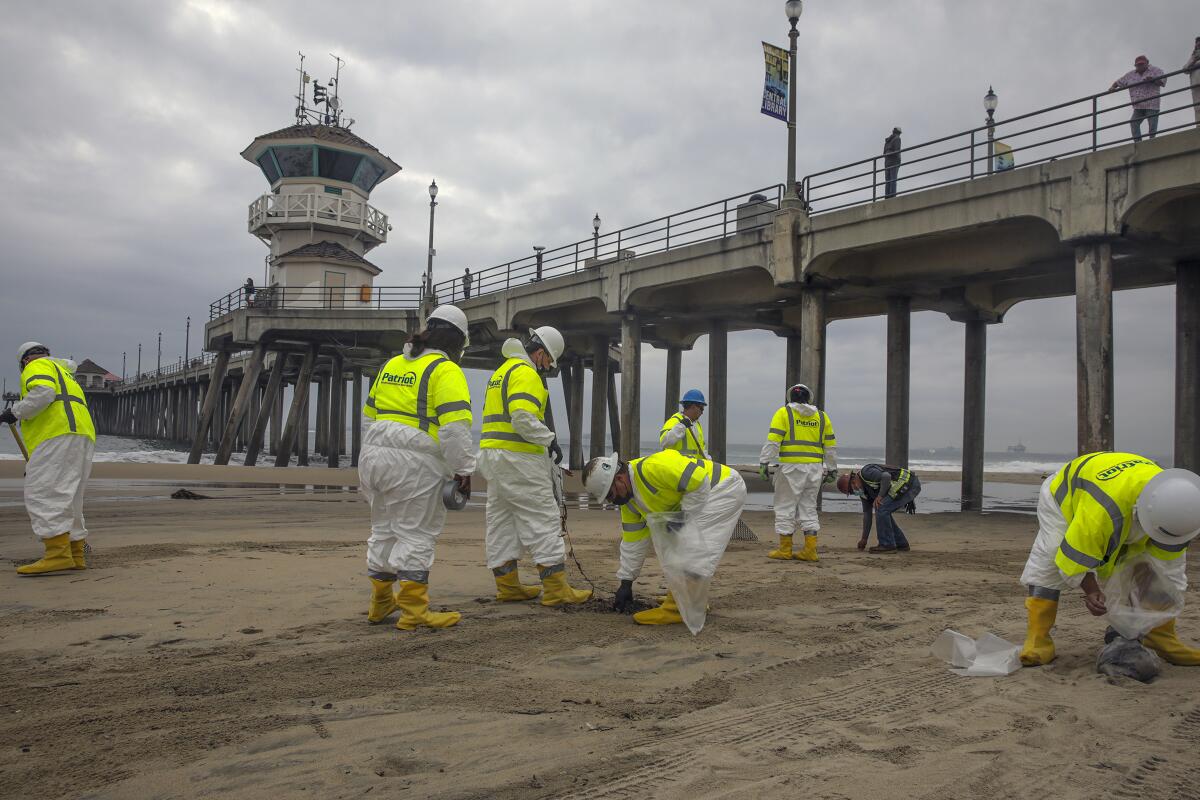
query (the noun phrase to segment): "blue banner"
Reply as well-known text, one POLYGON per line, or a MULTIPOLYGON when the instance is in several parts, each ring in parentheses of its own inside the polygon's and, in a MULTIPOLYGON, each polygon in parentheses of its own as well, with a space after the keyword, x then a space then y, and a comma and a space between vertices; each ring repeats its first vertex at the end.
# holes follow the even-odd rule
POLYGON ((764 114, 787 122, 789 79, 789 51, 763 41, 765 65, 765 80, 761 111, 764 114))

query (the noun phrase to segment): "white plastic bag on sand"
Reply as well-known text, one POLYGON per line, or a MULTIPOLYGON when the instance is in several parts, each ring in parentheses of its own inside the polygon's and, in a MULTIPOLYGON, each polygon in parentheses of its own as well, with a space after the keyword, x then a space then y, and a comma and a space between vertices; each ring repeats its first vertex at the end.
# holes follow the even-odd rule
POLYGON ((936 657, 950 664, 956 674, 974 677, 997 677, 1012 674, 1020 669, 1019 647, 988 632, 976 640, 949 629, 940 635, 931 648, 931 653, 936 657))
POLYGON ((685 625, 695 636, 702 630, 706 620, 709 589, 712 576, 709 566, 712 562, 710 545, 695 526, 686 522, 682 513, 651 513, 646 518, 657 556, 665 578, 685 625))
POLYGON ((1106 619, 1109 625, 1126 639, 1138 639, 1154 628, 1181 614, 1185 603, 1183 593, 1164 573, 1166 563, 1144 552, 1122 561, 1104 586, 1107 610, 1106 619))

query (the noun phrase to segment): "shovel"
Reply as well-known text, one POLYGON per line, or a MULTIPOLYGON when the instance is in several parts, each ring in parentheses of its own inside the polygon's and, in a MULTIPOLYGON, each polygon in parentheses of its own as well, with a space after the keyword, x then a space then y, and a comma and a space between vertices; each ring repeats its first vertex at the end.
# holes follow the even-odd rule
MULTIPOLYGON (((10 423, 8 427, 22 454, 25 461, 28 462, 30 457, 26 446, 16 425, 10 423)), ((13 403, 12 399, 8 398, 5 405, 5 410, 10 409, 13 403)))

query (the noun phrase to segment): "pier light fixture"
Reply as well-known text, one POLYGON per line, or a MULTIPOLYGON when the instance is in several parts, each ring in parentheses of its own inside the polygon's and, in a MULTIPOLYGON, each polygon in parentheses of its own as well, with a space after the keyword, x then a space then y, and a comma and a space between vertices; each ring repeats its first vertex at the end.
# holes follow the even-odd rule
POLYGON ((426 297, 432 299, 434 282, 432 269, 435 252, 434 245, 434 222, 436 202, 436 197, 438 193, 438 187, 434 179, 428 189, 431 200, 430 205, 429 232, 427 260, 427 269, 425 275, 425 288, 424 292, 426 297))
POLYGON ((597 212, 592 220, 593 234, 593 258, 598 260, 598 248, 599 232, 601 225, 601 220, 597 212))
POLYGON ((998 105, 998 97, 990 85, 989 89, 983 100, 985 110, 987 114, 987 125, 988 147, 987 155, 988 159, 988 174, 994 173, 994 132, 995 128, 994 119, 994 113, 998 105))
POLYGON ((785 14, 788 19, 794 26, 802 14, 803 8, 803 4, 802 0, 786 0, 785 5, 785 14))
POLYGON ((438 193, 438 187, 435 180, 431 182, 428 190, 431 200, 435 200, 438 193))
POLYGON ((991 86, 983 99, 985 111, 988 113, 990 119, 998 106, 998 97, 991 86))
POLYGON ((803 9, 802 0, 787 0, 784 4, 786 16, 790 24, 789 38, 788 81, 787 148, 787 180, 786 195, 781 204, 790 207, 803 207, 804 203, 801 197, 796 178, 796 127, 797 63, 797 44, 798 34, 797 25, 803 9))

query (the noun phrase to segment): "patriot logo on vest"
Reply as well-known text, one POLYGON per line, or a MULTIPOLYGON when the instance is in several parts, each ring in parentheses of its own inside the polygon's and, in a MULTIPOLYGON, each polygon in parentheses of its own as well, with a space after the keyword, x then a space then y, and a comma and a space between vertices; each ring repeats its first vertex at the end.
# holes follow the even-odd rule
POLYGON ((382 381, 386 383, 403 386, 415 386, 417 382, 417 377, 415 373, 410 371, 399 375, 385 372, 382 377, 382 381))
POLYGON ((1106 481, 1116 477, 1122 472, 1133 467, 1141 465, 1156 465, 1152 462, 1144 459, 1131 459, 1112 466, 1096 474, 1097 481, 1106 481))

